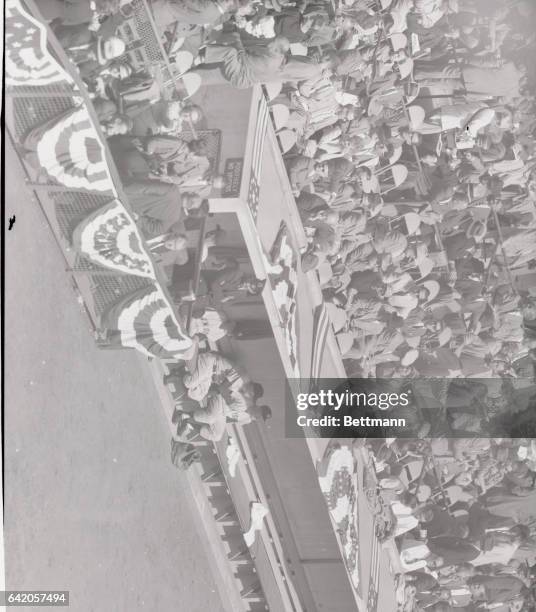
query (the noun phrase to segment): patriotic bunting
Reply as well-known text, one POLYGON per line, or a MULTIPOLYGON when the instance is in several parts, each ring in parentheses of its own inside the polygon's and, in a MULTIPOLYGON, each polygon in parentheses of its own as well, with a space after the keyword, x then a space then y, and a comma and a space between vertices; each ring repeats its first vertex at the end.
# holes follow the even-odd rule
POLYGON ((318 467, 318 477, 321 490, 325 497, 331 517, 337 527, 347 570, 354 588, 358 589, 360 584, 359 571, 357 480, 354 457, 350 448, 336 443, 331 443, 318 467))
POLYGON ((94 262, 102 266, 121 272, 155 279, 155 271, 151 260, 143 245, 143 241, 134 221, 120 201, 114 200, 92 214, 77 226, 73 234, 73 244, 77 250, 94 262))
POLYGON ((259 183, 261 174, 264 151, 264 146, 267 130, 269 115, 268 105, 263 94, 259 100, 257 110, 257 121, 255 127, 254 137, 251 161, 251 171, 247 197, 247 201, 253 216, 256 220, 258 210, 260 191, 260 185, 259 183))
POLYGON ((290 234, 286 223, 282 222, 279 230, 269 255, 270 259, 268 266, 268 278, 284 332, 288 352, 295 379, 300 377, 300 371, 298 359, 297 320, 297 304, 296 300, 297 286, 297 256, 290 242, 290 234))
POLYGON ((312 354, 310 380, 313 388, 320 377, 322 365, 322 360, 324 353, 330 325, 330 321, 327 309, 324 302, 315 308, 313 326, 313 335, 312 354))
POLYGON ((25 12, 18 0, 7 0, 5 11, 5 81, 7 86, 43 86, 58 83, 74 84, 73 79, 50 54, 47 49, 47 34, 45 26, 25 12))
POLYGON ((155 285, 151 285, 128 295, 115 304, 102 315, 100 326, 108 331, 108 340, 113 344, 125 347, 134 348, 147 355, 165 359, 185 359, 185 354, 192 346, 192 340, 184 334, 171 306, 160 288, 155 285))
POLYGON ((93 125, 90 115, 85 107, 81 106, 70 110, 58 118, 54 118, 45 124, 34 129, 27 137, 24 144, 26 148, 36 152, 39 164, 47 173, 51 177, 67 187, 76 188, 83 188, 94 191, 109 192, 116 194, 108 168, 104 147, 96 130, 93 125))

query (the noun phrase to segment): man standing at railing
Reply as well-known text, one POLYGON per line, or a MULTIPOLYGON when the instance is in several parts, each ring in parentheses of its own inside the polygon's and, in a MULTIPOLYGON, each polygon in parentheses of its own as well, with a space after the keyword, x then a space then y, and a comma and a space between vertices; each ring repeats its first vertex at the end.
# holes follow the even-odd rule
POLYGON ((151 8, 157 25, 163 30, 167 28, 175 22, 183 24, 206 26, 214 26, 222 23, 228 20, 231 15, 238 7, 239 3, 235 0, 150 0, 151 8))
POLYGON ((118 4, 117 0, 97 0, 93 1, 85 0, 39 0, 38 7, 43 17, 49 21, 57 20, 65 25, 72 25, 89 24, 96 16, 100 17, 113 14, 116 10, 118 4))
POLYGON ((77 66, 82 78, 90 76, 99 71, 113 60, 124 54, 126 47, 125 42, 119 37, 114 35, 115 27, 100 30, 96 32, 88 28, 90 24, 84 23, 76 26, 58 25, 53 28, 58 40, 68 55, 77 66))
POLYGON ((128 197, 130 205, 137 216, 137 223, 147 239, 169 233, 176 227, 180 227, 185 216, 208 212, 208 204, 197 195, 186 193, 181 194, 179 188, 175 185, 155 180, 133 180, 124 185, 124 190, 128 197))

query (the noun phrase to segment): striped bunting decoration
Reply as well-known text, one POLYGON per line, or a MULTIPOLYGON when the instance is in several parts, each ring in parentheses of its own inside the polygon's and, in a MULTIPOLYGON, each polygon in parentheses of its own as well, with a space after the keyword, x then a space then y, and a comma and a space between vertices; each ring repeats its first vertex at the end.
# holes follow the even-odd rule
POLYGON ((312 388, 316 385, 320 375, 323 356, 326 344, 330 321, 328 313, 325 304, 322 302, 315 310, 313 324, 313 336, 311 368, 310 379, 312 388))
POLYGON ((297 320, 297 304, 296 300, 297 288, 297 263, 298 259, 290 241, 290 234, 286 224, 283 220, 269 255, 268 270, 268 278, 281 323, 284 332, 287 349, 294 377, 300 379, 300 371, 298 359, 297 320))
POLYGON ((254 218, 256 219, 259 204, 260 186, 260 180, 264 147, 269 116, 268 105, 263 94, 259 100, 257 108, 257 120, 254 133, 251 166, 250 178, 248 190, 247 201, 254 218))
POLYGON ((146 355, 166 359, 184 359, 186 351, 192 347, 192 340, 184 334, 172 308, 160 288, 154 284, 134 292, 124 297, 106 311, 101 318, 101 328, 108 332, 107 339, 110 344, 135 349, 146 355))
POLYGON ((18 0, 7 0, 5 8, 5 82, 7 86, 44 86, 59 83, 73 85, 74 83, 70 76, 53 57, 47 50, 47 32, 46 27, 26 12, 18 0))
POLYGON ((143 245, 143 241, 134 221, 119 200, 113 200, 93 213, 78 225, 73 234, 73 244, 78 251, 94 262, 102 266, 116 271, 154 279, 156 278, 153 264, 143 245))
POLYGON ((55 117, 43 125, 33 129, 25 140, 24 145, 28 150, 35 151, 40 165, 50 177, 66 187, 86 189, 91 191, 110 192, 116 194, 108 168, 104 147, 87 110, 83 105, 69 110, 59 117, 55 117))
POLYGON ((319 463, 317 471, 320 488, 325 497, 332 520, 336 524, 342 546, 343 557, 353 588, 358 590, 360 585, 359 564, 358 521, 357 482, 355 462, 351 449, 347 446, 332 441, 326 450, 323 458, 319 463))
POLYGON ((376 612, 377 608, 379 590, 380 568, 381 551, 379 539, 373 534, 372 553, 372 557, 370 565, 371 571, 369 580, 369 584, 367 600, 367 612, 376 612))

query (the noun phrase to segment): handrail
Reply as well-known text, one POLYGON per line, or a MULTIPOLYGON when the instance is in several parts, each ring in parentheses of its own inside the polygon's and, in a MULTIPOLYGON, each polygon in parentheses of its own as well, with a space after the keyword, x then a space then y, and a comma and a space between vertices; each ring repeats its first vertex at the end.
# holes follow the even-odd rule
MULTIPOLYGON (((206 217, 202 217, 201 224, 199 231, 199 237, 196 252, 197 254, 192 285, 192 291, 194 295, 197 295, 198 288, 200 283, 203 260, 203 252, 205 240, 206 217)), ((191 301, 188 306, 186 321, 186 328, 189 333, 193 310, 196 301, 191 301)))

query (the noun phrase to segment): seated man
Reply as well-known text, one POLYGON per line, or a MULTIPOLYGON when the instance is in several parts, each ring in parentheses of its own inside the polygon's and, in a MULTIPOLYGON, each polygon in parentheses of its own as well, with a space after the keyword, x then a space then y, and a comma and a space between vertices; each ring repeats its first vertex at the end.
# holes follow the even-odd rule
POLYGON ((199 74, 202 79, 203 85, 222 85, 228 83, 240 89, 247 89, 259 83, 266 83, 271 81, 284 80, 280 75, 286 60, 286 55, 289 49, 289 41, 285 38, 279 37, 264 45, 246 45, 239 34, 235 33, 228 36, 224 44, 208 45, 198 59, 199 66, 190 72, 199 74))
POLYGON ((206 397, 212 385, 220 383, 227 379, 236 380, 241 379, 244 385, 246 381, 236 367, 230 360, 216 352, 211 351, 199 354, 195 367, 191 372, 184 375, 183 382, 188 391, 188 396, 196 401, 200 401, 206 397))
POLYGON ((206 408, 200 408, 194 411, 187 416, 183 415, 177 429, 177 436, 181 439, 185 438, 189 440, 194 439, 198 435, 207 440, 212 441, 218 441, 222 439, 225 432, 226 424, 226 403, 224 397, 218 393, 212 393, 208 398, 206 408))
POLYGON ((117 114, 102 122, 101 123, 101 128, 106 137, 110 137, 116 135, 123 135, 128 134, 132 126, 132 122, 128 116, 121 114, 117 114))
POLYGON ((156 23, 162 31, 175 22, 182 24, 198 25, 203 26, 215 26, 224 22, 229 19, 233 11, 238 8, 238 4, 237 0, 151 0, 150 3, 154 18, 156 23))
POLYGON ((527 593, 526 585, 519 579, 514 576, 500 576, 478 575, 468 579, 468 585, 474 601, 482 601, 489 605, 498 604, 509 601, 527 593))
POLYGON ((103 132, 106 137, 121 135, 125 135, 131 132, 132 126, 132 120, 126 115, 120 113, 117 105, 114 101, 104 98, 98 97, 93 100, 93 106, 98 118, 103 132))
MULTIPOLYGON (((177 429, 177 435, 179 439, 185 439, 189 441, 193 439, 198 435, 203 439, 216 442, 222 439, 224 435, 230 408, 224 396, 217 391, 212 391, 208 398, 207 407, 198 409, 188 414, 183 414, 182 418, 177 429)), ((245 424, 257 419, 261 418, 265 420, 271 417, 271 409, 267 406, 249 406, 243 420, 237 422, 241 424, 245 424)))
POLYGON ((68 26, 87 24, 92 21, 95 15, 102 16, 113 14, 116 3, 114 0, 96 0, 94 3, 87 0, 39 0, 39 11, 46 21, 56 21, 68 26))
POLYGON ((250 410, 256 405, 256 401, 262 397, 265 392, 261 384, 250 381, 244 382, 242 378, 238 377, 235 380, 227 379, 217 386, 218 390, 226 400, 227 406, 226 416, 228 420, 242 424, 246 424, 252 421, 250 410))
POLYGON ((134 179, 125 184, 124 191, 128 197, 130 205, 137 217, 136 221, 146 238, 150 239, 172 232, 177 228, 182 229, 182 224, 185 216, 196 216, 208 213, 208 203, 195 194, 181 193, 177 186, 156 180, 140 180, 134 179))
POLYGON ((313 158, 302 155, 297 155, 286 158, 286 167, 293 193, 297 196, 307 187, 311 186, 319 177, 319 168, 320 166, 313 158))
POLYGON ((112 101, 118 105, 120 105, 116 91, 120 83, 132 77, 133 69, 129 63, 119 60, 113 60, 107 63, 105 67, 99 67, 93 72, 82 75, 86 84, 88 92, 93 99, 97 98, 112 101))
POLYGON ((264 288, 266 281, 258 279, 252 275, 246 273, 241 270, 236 260, 228 260, 228 265, 222 270, 215 272, 207 270, 201 273, 208 286, 209 292, 216 301, 222 303, 229 303, 242 298, 260 295, 264 288))
POLYGON ((192 124, 197 125, 203 118, 203 112, 199 106, 191 104, 185 104, 177 100, 168 101, 160 100, 153 104, 147 103, 142 103, 128 106, 126 111, 132 118, 134 122, 133 134, 140 137, 165 133, 171 130, 178 132, 182 130, 190 130, 192 124))
POLYGON ((92 75, 99 72, 112 61, 125 53, 126 46, 124 41, 119 37, 114 35, 115 27, 100 29, 96 32, 89 29, 89 23, 74 26, 60 25, 53 28, 58 40, 66 52, 77 65, 82 78, 88 78, 92 75))

